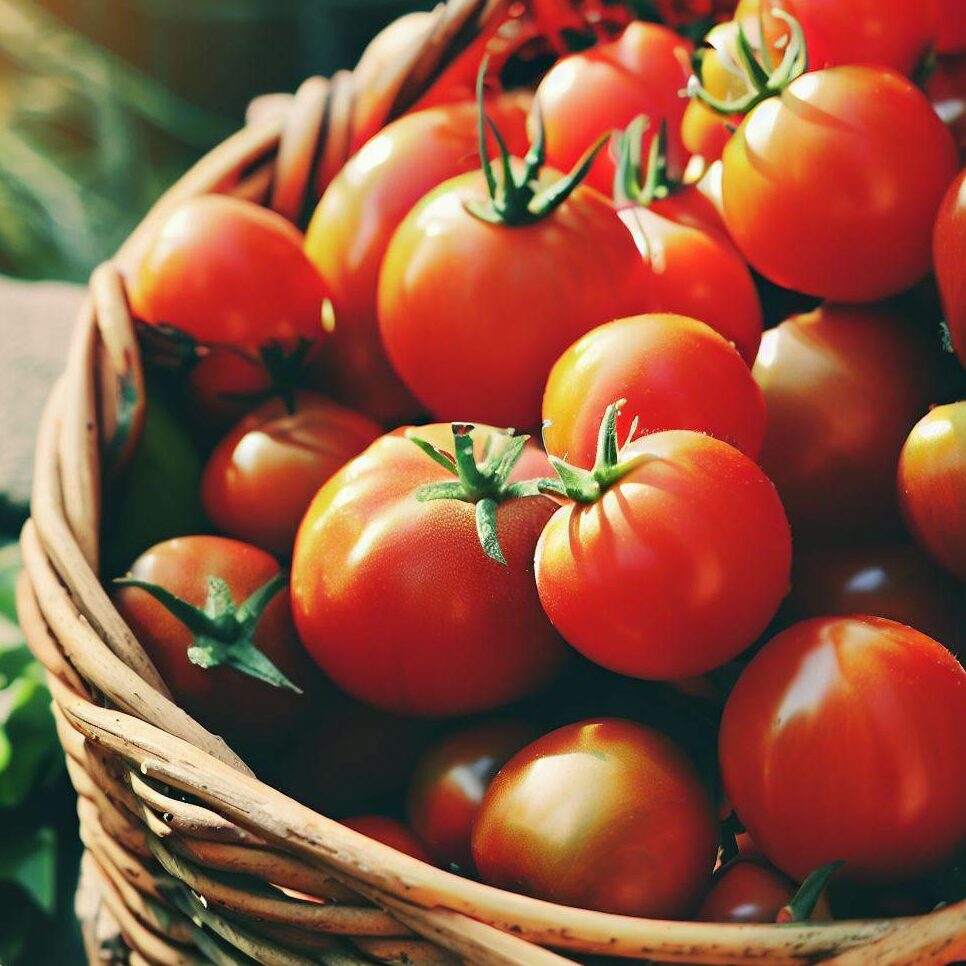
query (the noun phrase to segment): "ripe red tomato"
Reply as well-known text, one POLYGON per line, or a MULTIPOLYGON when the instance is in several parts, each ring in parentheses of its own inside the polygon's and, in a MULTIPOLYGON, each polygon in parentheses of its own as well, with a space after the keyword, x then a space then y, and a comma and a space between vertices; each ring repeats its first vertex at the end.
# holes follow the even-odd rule
POLYGON ((715 875, 713 885, 701 904, 695 917, 698 921, 717 922, 744 922, 773 923, 781 910, 794 897, 796 889, 794 883, 780 872, 758 862, 739 858, 722 867, 715 875))
POLYGON ((472 868, 471 840, 473 825, 485 793, 494 776, 507 760, 536 737, 534 727, 521 721, 507 720, 484 723, 450 735, 428 752, 418 765, 410 782, 407 801, 407 818, 416 835, 424 842, 437 862, 444 867, 455 865, 464 871, 472 868))
POLYGON ((189 383, 194 395, 216 414, 233 414, 239 410, 238 394, 260 394, 272 385, 271 375, 265 364, 268 354, 287 356, 323 339, 322 308, 327 289, 302 250, 302 235, 280 215, 250 202, 214 194, 188 200, 166 221, 152 241, 129 285, 133 315, 153 327, 167 326, 200 344, 212 346, 191 369, 189 383))
POLYGON ((482 175, 470 174, 446 183, 421 201, 398 229, 387 252, 379 282, 379 321, 388 356, 415 396, 439 419, 467 416, 499 425, 527 428, 538 423, 543 388, 554 361, 567 346, 595 325, 640 311, 646 301, 645 274, 635 243, 605 197, 580 185, 564 203, 538 220, 516 225, 494 224, 470 213, 465 205, 486 204, 487 193, 482 175))
POLYGON ((931 269, 931 232, 939 204, 958 167, 953 140, 923 95, 909 80, 885 68, 840 67, 804 74, 777 96, 766 99, 751 110, 723 151, 723 183, 724 220, 735 243, 755 269, 778 285, 819 297, 852 302, 870 301, 897 294, 919 281, 931 269))
POLYGON ((943 201, 936 219, 934 234, 934 257, 936 277, 953 344, 960 361, 966 364, 966 272, 963 267, 966 262, 966 168, 950 187, 943 201))
POLYGON ((560 507, 547 525, 536 548, 535 568, 540 599, 552 622, 568 642, 589 659, 619 673, 647 679, 672 680, 698 675, 720 666, 748 647, 765 629, 788 588, 791 552, 790 529, 774 487, 752 460, 724 442, 690 431, 669 431, 637 439, 620 452, 616 483, 597 488, 596 499, 560 507))
POLYGON ((544 441, 549 453, 589 470, 594 464, 601 421, 608 406, 618 399, 626 400, 618 417, 618 438, 626 440, 633 420, 644 434, 671 429, 686 429, 706 433, 735 446, 754 460, 758 456, 765 433, 765 407, 763 397, 746 365, 731 344, 703 323, 680 315, 652 314, 617 320, 596 328, 572 345, 560 358, 551 371, 543 400, 544 441))
POLYGON ((954 54, 966 51, 966 3, 962 0, 938 0, 937 6, 938 14, 938 29, 936 37, 936 51, 942 54, 954 54))
POLYGON ((154 662, 178 704, 213 731, 244 742, 261 743, 274 740, 308 710, 313 696, 292 691, 293 683, 308 693, 318 686, 318 674, 300 646, 292 622, 290 598, 277 562, 258 547, 221 537, 189 536, 160 543, 137 558, 128 577, 160 588, 189 605, 173 609, 139 586, 125 586, 114 593, 115 606, 154 662), (245 621, 240 607, 261 590, 261 602, 249 611, 255 626, 245 621), (213 626, 212 617, 220 617, 219 626, 213 626))
MULTIPOLYGON (((476 497, 418 500, 417 492, 431 484, 458 484, 453 474, 423 453, 401 430, 380 439, 328 481, 311 504, 297 536, 292 571, 292 590, 296 625, 308 651, 336 684, 361 700, 388 711, 423 716, 448 716, 492 708, 523 696, 550 680, 562 663, 567 651, 540 608, 533 579, 533 552, 538 537, 555 506, 544 496, 511 496, 492 477, 478 481, 476 497), (500 540, 507 565, 494 561, 481 546, 477 520, 486 508, 478 505, 491 499, 499 505, 489 507, 492 526, 500 540)), ((507 438, 487 427, 477 427, 471 439, 462 428, 455 438, 448 427, 415 429, 414 435, 452 452, 455 444, 463 473, 467 442, 473 442, 479 460, 485 446, 507 447, 507 438)))
POLYGON ((825 305, 810 313, 794 316, 765 334, 753 373, 765 396, 768 418, 761 464, 778 489, 797 537, 809 532, 876 531, 898 524, 895 490, 896 465, 906 435, 931 402, 937 389, 937 368, 933 354, 911 322, 884 308, 825 305))
POLYGON ((278 556, 290 557, 298 526, 312 498, 326 480, 382 433, 381 428, 367 417, 344 408, 313 392, 297 393, 294 411, 290 413, 281 399, 270 400, 244 417, 215 448, 204 470, 201 493, 204 509, 211 521, 227 535, 253 543, 278 556))
POLYGON ((921 544, 945 567, 962 580, 966 580, 966 401, 936 407, 915 426, 903 448, 898 469, 898 489, 904 516, 910 528, 921 544))
POLYGON ((936 0, 925 0, 921 3, 910 3, 906 0, 848 0, 769 0, 763 6, 760 0, 740 0, 733 17, 744 25, 757 46, 760 37, 759 16, 764 18, 765 35, 776 63, 782 58, 788 24, 771 14, 776 8, 796 18, 802 27, 807 45, 809 68, 814 70, 845 65, 862 65, 891 68, 909 76, 920 66, 935 41, 937 28, 936 0))
POLYGON ((742 674, 725 707, 719 746, 723 784, 743 825, 772 862, 797 880, 824 863, 843 860, 842 877, 878 882, 901 881, 938 868, 966 844, 966 672, 944 647, 913 629, 878 617, 817 618, 795 625, 770 641, 742 674))
MULTIPOLYGON (((330 293, 335 327, 317 359, 318 382, 326 392, 387 424, 397 424, 420 414, 420 407, 405 388, 387 360, 378 329, 377 296, 379 270, 393 233, 413 206, 434 187, 460 173, 479 168, 476 106, 466 103, 416 112, 395 121, 378 134, 350 159, 325 192, 310 223, 305 240, 305 252, 324 278, 330 293)), ((486 104, 512 151, 526 151, 525 117, 528 101, 520 96, 502 96, 486 104)))
POLYGON ((401 821, 388 817, 376 815, 363 815, 342 820, 342 824, 374 840, 421 861, 432 864, 432 859, 424 846, 413 832, 401 821))
POLYGON ((926 81, 925 91, 936 113, 951 132, 957 147, 961 163, 966 161, 966 53, 938 58, 935 68, 926 81))
POLYGON ((909 543, 876 543, 843 545, 828 544, 796 550, 792 571, 792 589, 782 608, 781 616, 787 624, 818 616, 846 616, 861 614, 887 618, 912 627, 940 642, 955 654, 966 654, 966 596, 958 582, 909 543))
POLYGON ((708 796, 688 758, 667 738, 646 726, 617 719, 596 719, 569 725, 545 735, 515 755, 499 772, 486 794, 473 833, 473 857, 482 879, 493 885, 580 908, 648 918, 677 918, 692 912, 708 884, 717 849, 718 825, 708 796))
MULTIPOLYGON (((652 23, 633 22, 616 41, 563 58, 550 69, 538 87, 535 99, 546 127, 547 156, 551 165, 564 171, 575 165, 591 144, 609 131, 622 131, 637 115, 648 115, 652 124, 643 141, 644 156, 662 121, 666 121, 669 135, 669 167, 673 177, 680 180, 689 156, 678 134, 688 98, 682 95, 690 75, 691 43, 671 30, 652 23)), ((586 183, 609 196, 613 188, 617 140, 612 138, 610 148, 597 157, 586 183)))

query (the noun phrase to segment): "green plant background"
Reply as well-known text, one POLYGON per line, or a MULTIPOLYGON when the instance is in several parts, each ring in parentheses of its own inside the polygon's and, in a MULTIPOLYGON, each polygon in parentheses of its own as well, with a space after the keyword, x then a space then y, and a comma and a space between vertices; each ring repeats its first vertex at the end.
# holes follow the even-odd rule
MULTIPOLYGON (((112 253, 157 195, 198 157, 240 125, 248 100, 265 91, 294 90, 303 77, 353 65, 366 41, 383 25, 407 10, 430 8, 430 0, 29 0, 0 0, 0 275, 84 282, 94 266, 112 253)), ((6 507, 0 518, 0 965, 72 966, 84 960, 72 906, 79 854, 74 803, 53 729, 48 693, 15 623, 14 588, 20 562, 11 526, 24 516, 25 507, 6 507)))

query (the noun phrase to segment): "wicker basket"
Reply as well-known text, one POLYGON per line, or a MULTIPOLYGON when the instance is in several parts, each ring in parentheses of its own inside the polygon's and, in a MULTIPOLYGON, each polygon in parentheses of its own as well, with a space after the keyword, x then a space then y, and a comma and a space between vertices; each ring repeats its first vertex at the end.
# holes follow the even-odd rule
POLYGON ((21 535, 25 572, 18 588, 19 614, 32 649, 47 670, 59 733, 75 790, 84 845, 85 921, 112 925, 124 941, 87 946, 92 963, 115 959, 136 964, 341 964, 381 962, 433 966, 457 962, 539 964, 569 963, 568 953, 708 964, 946 964, 966 956, 966 903, 919 918, 806 925, 723 925, 639 920, 553 905, 468 881, 398 853, 319 815, 260 782, 230 749, 176 706, 152 663, 113 607, 97 575, 102 480, 122 467, 137 441, 145 394, 138 346, 121 275, 136 263, 145 237, 177 204, 203 192, 222 192, 251 198, 296 219, 312 204, 366 130, 374 130, 419 100, 433 78, 504 27, 510 5, 502 0, 452 0, 436 9, 406 62, 391 74, 366 68, 306 81, 294 97, 265 100, 253 113, 249 126, 214 150, 165 195, 117 255, 93 274, 88 299, 75 328, 68 367, 49 398, 38 439, 32 514, 21 535), (274 885, 319 898, 295 899, 274 885))

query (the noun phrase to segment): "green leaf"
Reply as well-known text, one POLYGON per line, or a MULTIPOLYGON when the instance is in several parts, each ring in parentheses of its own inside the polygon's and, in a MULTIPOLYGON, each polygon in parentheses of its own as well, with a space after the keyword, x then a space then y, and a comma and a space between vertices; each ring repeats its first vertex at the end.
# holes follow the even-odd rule
POLYGON ((31 664, 23 675, 0 691, 0 732, 4 736, 0 746, 0 807, 12 807, 23 803, 37 786, 50 780, 62 767, 62 759, 50 708, 51 697, 45 685, 37 679, 40 675, 36 665, 31 664))
POLYGON ((56 894, 56 837, 52 828, 38 828, 28 835, 0 842, 0 880, 16 883, 47 915, 53 914, 56 894))

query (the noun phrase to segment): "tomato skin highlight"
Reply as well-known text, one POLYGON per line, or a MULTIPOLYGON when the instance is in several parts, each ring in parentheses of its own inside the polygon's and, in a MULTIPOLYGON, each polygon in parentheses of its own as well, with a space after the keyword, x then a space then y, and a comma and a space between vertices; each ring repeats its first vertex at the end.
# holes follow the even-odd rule
POLYGON ((566 505, 557 510, 539 539, 535 561, 537 584, 543 607, 564 638, 587 658, 617 673, 648 679, 673 680, 702 674, 723 664, 747 648, 766 627, 788 589, 792 542, 787 521, 775 488, 754 462, 726 443, 690 431, 669 431, 637 439, 621 453, 623 460, 646 453, 654 457, 611 486, 596 503, 566 505))
POLYGON ((596 328, 576 342, 557 360, 548 380, 543 402, 544 442, 550 453, 589 470, 594 464, 599 426, 607 406, 619 399, 627 399, 618 417, 618 439, 625 439, 635 417, 643 434, 672 429, 686 429, 709 434, 735 446, 753 459, 757 458, 764 437, 766 413, 763 398, 748 369, 734 348, 705 324, 678 314, 649 314, 618 320, 596 328))
POLYGON ((519 720, 489 722, 451 734, 428 752, 418 764, 412 776, 407 797, 407 817, 410 825, 441 866, 457 865, 461 870, 472 870, 471 837, 474 823, 487 788, 495 775, 508 759, 536 737, 534 727, 519 720))
MULTIPOLYGON (((377 133, 348 162, 326 190, 310 222, 305 239, 305 253, 327 282, 336 326, 320 353, 315 368, 318 385, 336 398, 386 424, 397 424, 418 417, 422 408, 405 387, 387 359, 379 332, 377 296, 379 272, 392 235, 417 202, 439 184, 462 173, 479 169, 477 109, 471 102, 419 111, 399 119, 377 133)), ((487 110, 501 130, 511 151, 526 152, 525 118, 528 101, 517 95, 497 97, 487 101, 487 110)))
POLYGON ((273 398, 244 417, 218 444, 206 464, 202 482, 202 501, 209 519, 223 532, 256 545, 276 555, 286 557, 291 555, 297 529, 309 504, 323 483, 383 432, 380 426, 366 417, 342 407, 317 394, 306 391, 296 394, 294 413, 288 413, 282 401, 273 398))
POLYGON ((646 306, 646 274, 633 239, 604 196, 582 185, 550 215, 533 224, 511 227, 487 223, 466 212, 465 203, 487 197, 481 174, 472 174, 449 181, 418 203, 398 229, 387 251, 379 282, 379 322, 389 358, 412 392, 439 420, 469 415, 493 425, 527 428, 537 425, 544 382, 556 358, 574 340, 599 323, 633 314, 646 306))
MULTIPOLYGON (((622 131, 636 117, 644 113, 652 123, 642 142, 643 157, 662 120, 666 120, 669 138, 668 156, 670 171, 677 180, 683 173, 689 157, 678 133, 688 100, 680 94, 687 87, 692 51, 692 43, 667 28, 651 23, 634 22, 614 41, 562 58, 546 73, 535 94, 546 130, 547 159, 550 165, 565 171, 573 167, 596 139, 610 130, 622 131)), ((596 160, 586 183, 609 196, 613 188, 615 145, 614 139, 596 160)))
MULTIPOLYGON (((324 485, 307 512, 296 541, 292 572, 293 609, 300 636, 310 654, 336 684, 353 696, 382 710, 416 716, 443 717, 490 709, 537 690, 556 674, 568 652, 540 608, 532 576, 534 545, 556 505, 544 496, 508 499, 497 508, 497 529, 508 566, 491 561, 479 544, 473 504, 448 499, 420 502, 414 494, 423 485, 454 479, 403 436, 402 429, 378 440, 324 485)), ((444 448, 453 447, 450 427, 419 427, 418 435, 444 448)), ((473 437, 478 450, 490 429, 478 426, 473 437)), ((545 465, 545 458, 531 445, 535 462, 545 465)))
POLYGON ((931 268, 931 232, 939 202, 958 169, 954 142, 922 93, 908 80, 888 69, 849 66, 803 74, 781 93, 752 109, 723 150, 723 195, 725 223, 735 243, 753 267, 775 284, 814 296, 846 302, 870 302, 902 292, 924 277, 931 268))
POLYGON ((428 864, 433 864, 432 859, 425 847, 412 830, 399 820, 379 815, 363 815, 344 819, 341 824, 372 839, 428 864))
POLYGON ((518 753, 500 770, 487 792, 474 829, 473 854, 480 876, 489 884, 571 906, 647 918, 677 918, 692 912, 709 882, 717 846, 717 823, 707 794, 687 757, 668 739, 648 727, 617 719, 597 719, 565 726, 541 738, 518 753))
MULTIPOLYGON (((320 343, 325 336, 320 315, 326 291, 323 281, 302 251, 302 235, 283 216, 247 201, 220 195, 207 195, 184 202, 158 231, 129 282, 132 313, 150 326, 167 325, 203 342, 224 345, 254 357, 269 343, 278 343, 285 351, 293 351, 301 339, 320 343)), ((240 357, 228 349, 213 349, 190 370, 189 385, 195 397, 218 417, 237 413, 240 404, 228 394, 258 393, 271 385, 264 365, 240 357)))
POLYGON ((818 618, 795 625, 771 640, 744 671, 727 703, 721 726, 719 746, 723 783, 742 823, 768 858, 782 870, 799 880, 815 867, 842 859, 842 878, 883 883, 906 880, 938 868, 966 844, 966 672, 943 646, 910 628, 878 617, 818 618))
POLYGON ((880 532, 899 526, 894 475, 905 436, 932 401, 937 388, 938 372, 935 354, 912 323, 886 307, 822 306, 812 312, 791 317, 765 334, 753 373, 765 396, 768 420, 760 464, 778 488, 797 539, 808 534, 880 532))
POLYGON ((905 444, 899 461, 898 476, 899 495, 905 519, 921 545, 940 563, 961 580, 966 580, 966 401, 933 408, 914 428, 905 444))
POLYGON ((945 196, 936 219, 934 234, 934 256, 936 277, 954 348, 960 361, 966 365, 966 271, 962 268, 966 262, 966 168, 952 184, 945 196))

